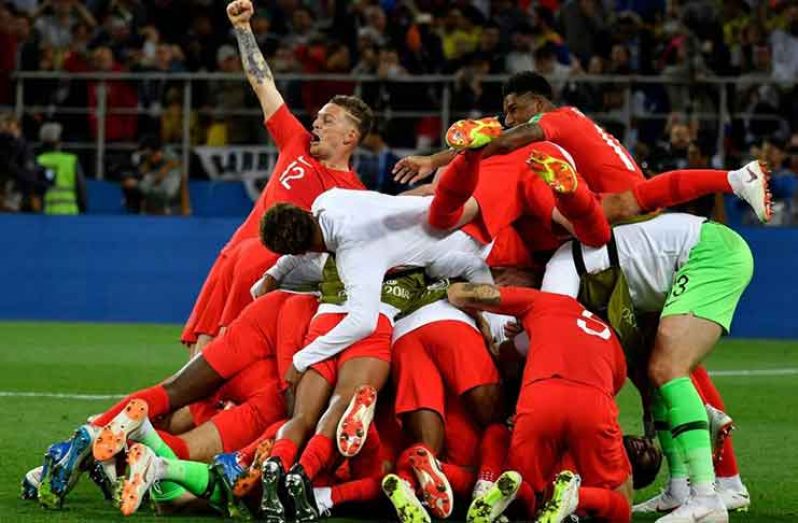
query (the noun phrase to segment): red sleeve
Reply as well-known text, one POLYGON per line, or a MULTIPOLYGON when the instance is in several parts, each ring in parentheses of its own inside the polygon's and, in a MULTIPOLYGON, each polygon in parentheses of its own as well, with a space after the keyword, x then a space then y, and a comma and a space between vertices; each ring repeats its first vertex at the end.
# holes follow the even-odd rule
POLYGON ((290 143, 299 140, 309 141, 311 135, 291 112, 284 103, 264 124, 274 141, 278 149, 282 150, 290 143))

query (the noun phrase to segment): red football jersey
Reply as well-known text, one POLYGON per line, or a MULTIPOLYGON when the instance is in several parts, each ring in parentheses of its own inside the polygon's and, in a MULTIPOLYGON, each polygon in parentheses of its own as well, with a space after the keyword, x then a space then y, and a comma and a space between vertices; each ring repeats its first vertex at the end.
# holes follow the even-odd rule
POLYGON ((626 365, 623 351, 612 329, 571 297, 549 293, 527 288, 501 287, 501 304, 493 308, 498 312, 518 317, 531 340, 523 377, 523 385, 546 379, 559 378, 595 387, 613 397, 622 387, 626 377, 626 365))
POLYGON ((366 189, 353 170, 340 171, 326 168, 310 155, 310 145, 311 135, 302 125, 284 104, 264 123, 280 152, 271 175, 259 198, 248 216, 229 241, 226 247, 230 247, 243 239, 257 236, 261 217, 274 204, 280 202, 289 202, 308 210, 319 195, 334 187, 350 189, 366 189))
POLYGON ((645 180, 643 173, 630 154, 618 140, 574 107, 564 107, 538 115, 530 121, 537 123, 543 130, 546 139, 563 147, 572 155, 579 173, 587 182, 593 191, 599 193, 622 192, 645 180))
POLYGON ((461 230, 485 243, 499 236, 504 230, 523 216, 530 217, 546 228, 550 229, 551 218, 555 203, 551 190, 525 163, 532 150, 538 150, 561 159, 566 159, 561 148, 550 142, 539 142, 525 146, 505 155, 495 155, 479 162, 479 179, 473 195, 480 207, 480 218, 464 226, 461 230))

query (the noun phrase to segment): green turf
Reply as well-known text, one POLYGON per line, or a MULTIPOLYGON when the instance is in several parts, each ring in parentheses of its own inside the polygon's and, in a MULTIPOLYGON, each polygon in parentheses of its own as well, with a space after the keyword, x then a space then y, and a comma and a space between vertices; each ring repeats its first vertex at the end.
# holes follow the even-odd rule
MULTIPOLYGON (((176 341, 179 331, 176 326, 48 323, 0 323, 0 391, 102 394, 122 393, 154 383, 179 367, 185 360, 186 353, 176 341)), ((753 497, 753 509, 746 515, 732 515, 732 521, 798 521, 798 414, 798 375, 777 376, 716 377, 716 381, 739 428, 735 435, 735 442, 745 481, 753 497)), ((39 464, 44 450, 49 443, 67 436, 87 415, 101 411, 111 401, 0 396, 0 523, 18 521, 104 521, 124 519, 114 509, 99 498, 99 493, 88 480, 82 481, 68 499, 64 510, 57 513, 43 511, 36 503, 18 500, 18 483, 25 471, 39 464)), ((798 368, 798 342, 732 340, 723 343, 708 362, 710 370, 798 368)), ((639 432, 639 402, 634 392, 626 388, 619 399, 624 427, 631 432, 639 432)), ((131 521, 157 521, 148 510, 134 516, 131 521)), ((636 495, 638 501, 656 491, 653 487, 636 495)), ((190 518, 169 518, 174 521, 186 521, 190 518)), ((639 521, 652 521, 656 518, 640 518, 639 521)))

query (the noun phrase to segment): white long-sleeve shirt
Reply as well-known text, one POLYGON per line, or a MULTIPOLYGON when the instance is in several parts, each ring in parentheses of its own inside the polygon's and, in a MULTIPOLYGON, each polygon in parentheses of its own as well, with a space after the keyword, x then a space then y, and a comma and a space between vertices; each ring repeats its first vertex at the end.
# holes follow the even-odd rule
MULTIPOLYGON (((436 277, 452 277, 463 276, 473 282, 493 283, 484 261, 490 249, 461 231, 449 233, 434 230, 427 225, 427 215, 431 198, 414 196, 390 196, 374 192, 339 189, 332 189, 317 197, 311 210, 318 219, 328 251, 336 253, 336 266, 347 296, 347 315, 337 326, 295 354, 293 362, 297 370, 302 372, 312 365, 335 355, 374 332, 378 321, 382 282, 386 272, 391 268, 408 266, 425 267, 436 277)), ((278 280, 303 261, 296 256, 284 256, 266 273, 278 280)))

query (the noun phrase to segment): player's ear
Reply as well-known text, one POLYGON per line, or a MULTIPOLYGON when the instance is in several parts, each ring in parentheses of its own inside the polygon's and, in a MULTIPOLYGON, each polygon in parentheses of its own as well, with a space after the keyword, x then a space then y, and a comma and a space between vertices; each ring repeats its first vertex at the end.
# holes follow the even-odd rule
POLYGON ((360 139, 360 134, 358 130, 355 126, 350 126, 345 135, 344 143, 347 145, 353 144, 356 146, 360 139))

